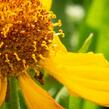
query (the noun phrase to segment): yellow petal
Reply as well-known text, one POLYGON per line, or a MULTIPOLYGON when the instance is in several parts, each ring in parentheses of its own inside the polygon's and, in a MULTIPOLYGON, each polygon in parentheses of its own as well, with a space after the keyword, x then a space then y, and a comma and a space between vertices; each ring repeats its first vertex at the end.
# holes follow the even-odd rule
POLYGON ((20 76, 19 78, 21 89, 23 93, 25 100, 29 109, 64 109, 59 105, 49 96, 47 92, 43 90, 43 89, 33 82, 33 80, 27 75, 22 75, 24 76, 20 76))
POLYGON ((41 65, 48 71, 49 74, 53 76, 68 88, 71 94, 76 94, 84 98, 99 104, 105 106, 109 106, 109 64, 106 60, 102 54, 86 53, 69 53, 71 52, 63 53, 58 52, 55 54, 50 56, 50 57, 43 61, 41 61, 41 65))
POLYGON ((3 78, 5 79, 0 79, 0 107, 2 105, 5 99, 7 88, 7 78, 3 78))
POLYGON ((63 44, 61 42, 58 36, 55 36, 53 39, 52 46, 51 47, 53 48, 50 48, 54 50, 52 51, 59 52, 67 52, 67 50, 63 44))
POLYGON ((50 10, 52 4, 52 0, 41 0, 42 4, 44 5, 47 10, 50 10))

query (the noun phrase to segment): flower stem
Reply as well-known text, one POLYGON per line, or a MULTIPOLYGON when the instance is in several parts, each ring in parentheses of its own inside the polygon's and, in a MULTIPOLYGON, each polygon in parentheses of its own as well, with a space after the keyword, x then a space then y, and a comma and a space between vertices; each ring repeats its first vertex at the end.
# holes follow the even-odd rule
POLYGON ((10 109, 20 109, 20 106, 18 92, 18 88, 17 81, 15 77, 10 77, 9 82, 9 103, 10 109))

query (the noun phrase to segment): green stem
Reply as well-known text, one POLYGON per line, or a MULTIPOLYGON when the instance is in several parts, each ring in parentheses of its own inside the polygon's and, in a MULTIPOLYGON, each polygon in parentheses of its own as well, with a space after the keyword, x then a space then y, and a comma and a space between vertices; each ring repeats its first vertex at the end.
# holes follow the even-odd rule
POLYGON ((83 103, 83 99, 79 97, 75 96, 70 96, 69 99, 69 109, 82 109, 83 103))
POLYGON ((1 107, 0 108, 1 109, 10 109, 8 107, 8 103, 3 103, 1 107))
POLYGON ((20 109, 20 105, 19 101, 18 90, 17 81, 15 77, 10 77, 9 82, 9 103, 10 109, 20 109))

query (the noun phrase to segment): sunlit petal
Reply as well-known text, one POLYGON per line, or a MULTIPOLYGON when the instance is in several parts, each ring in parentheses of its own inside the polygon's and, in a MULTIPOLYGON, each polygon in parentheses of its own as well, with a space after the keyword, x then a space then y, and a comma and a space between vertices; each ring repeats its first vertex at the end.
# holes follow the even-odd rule
POLYGON ((47 92, 43 90, 43 89, 33 82, 33 81, 29 76, 25 75, 21 76, 19 78, 21 89, 23 93, 25 100, 29 109, 64 109, 56 103, 48 94, 47 92))
POLYGON ((7 87, 7 78, 2 78, 4 79, 0 79, 0 107, 2 105, 5 99, 7 87))
POLYGON ((66 86, 69 90, 71 94, 75 93, 80 96, 84 98, 97 103, 104 106, 109 106, 109 69, 109 64, 106 60, 102 54, 86 53, 69 53, 71 52, 65 53, 58 53, 58 51, 55 55, 51 55, 51 57, 50 57, 43 62, 41 62, 41 63, 48 72, 49 73, 66 86))
POLYGON ((46 9, 50 10, 52 4, 52 0, 41 0, 41 1, 46 8, 46 9))

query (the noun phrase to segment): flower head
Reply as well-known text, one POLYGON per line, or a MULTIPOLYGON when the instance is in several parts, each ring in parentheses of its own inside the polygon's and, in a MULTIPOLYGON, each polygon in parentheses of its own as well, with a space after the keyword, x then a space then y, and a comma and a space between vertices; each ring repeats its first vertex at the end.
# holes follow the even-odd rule
POLYGON ((0 63, 0 69, 1 75, 16 75, 18 76, 21 72, 25 70, 29 67, 33 67, 36 68, 36 66, 41 57, 46 57, 48 54, 48 49, 47 49, 53 38, 53 25, 51 21, 51 16, 42 5, 40 1, 38 0, 17 0, 18 3, 15 3, 11 1, 8 2, 2 1, 0 5, 1 12, 0 13, 1 18, 0 23, 0 28, 1 26, 0 33, 0 58, 1 58, 0 63))
POLYGON ((7 78, 11 76, 18 78, 26 101, 29 108, 35 108, 33 109, 40 108, 46 108, 48 109, 50 105, 54 109, 58 108, 62 108, 60 106, 56 104, 48 94, 31 80, 26 71, 30 68, 34 68, 36 72, 36 76, 37 74, 38 76, 40 69, 39 61, 43 58, 48 56, 49 50, 48 52, 48 47, 51 43, 51 41, 53 38, 53 25, 51 21, 52 15, 43 7, 42 3, 38 0, 9 0, 7 1, 4 0, 0 1, 0 72, 1 82, 3 83, 2 88, 0 100, 0 105, 4 101, 6 93, 7 85, 7 78), (31 104, 30 99, 33 100, 31 104), (35 100, 38 99, 40 100, 35 100))
POLYGON ((54 27, 58 25, 60 26, 61 22, 53 24, 50 20, 55 16, 44 7, 49 7, 48 5, 42 4, 40 0, 1 0, 0 3, 0 82, 1 86, 0 99, 0 106, 4 102, 6 94, 7 86, 7 78, 13 76, 18 79, 22 91, 26 102, 29 109, 35 109, 39 108, 44 109, 62 109, 62 107, 57 104, 48 94, 33 81, 27 72, 28 68, 33 68, 35 71, 35 75, 39 75, 42 68, 48 71, 49 74, 58 80, 66 86, 72 94, 75 94, 84 98, 92 101, 104 106, 109 106, 109 95, 108 91, 109 91, 108 85, 109 81, 109 64, 104 58, 101 54, 87 53, 74 53, 68 52, 59 40, 58 35, 64 33, 54 33, 54 27))

